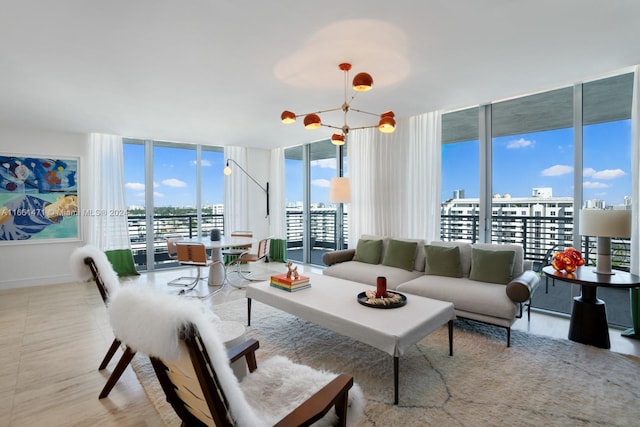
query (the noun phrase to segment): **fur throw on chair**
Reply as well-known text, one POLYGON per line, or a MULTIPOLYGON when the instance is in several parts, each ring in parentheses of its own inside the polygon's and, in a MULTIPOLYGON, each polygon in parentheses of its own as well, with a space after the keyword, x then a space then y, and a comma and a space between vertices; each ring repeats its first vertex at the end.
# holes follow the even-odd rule
MULTIPOLYGON (((232 371, 224 344, 220 339, 215 324, 220 319, 200 302, 162 293, 152 288, 123 287, 112 299, 108 307, 108 313, 115 336, 135 351, 169 361, 177 359, 181 356, 179 332, 186 323, 194 323, 205 345, 218 378, 228 400, 231 412, 238 426, 252 427, 273 425, 334 378, 335 374, 316 370, 306 366, 293 363, 289 359, 278 356, 260 363, 256 371, 247 375, 240 383, 232 371), (289 384, 283 385, 282 379, 288 380, 289 384)), ((348 424, 354 424, 364 413, 364 398, 358 385, 354 384, 349 393, 348 424)), ((317 425, 332 425, 337 418, 331 410, 317 425)))
POLYGON ((105 254, 97 248, 91 245, 88 245, 75 249, 70 256, 70 266, 72 274, 77 281, 87 281, 94 278, 89 267, 84 261, 87 257, 92 258, 103 281, 107 289, 110 296, 113 296, 120 286, 120 282, 118 277, 111 264, 105 254))

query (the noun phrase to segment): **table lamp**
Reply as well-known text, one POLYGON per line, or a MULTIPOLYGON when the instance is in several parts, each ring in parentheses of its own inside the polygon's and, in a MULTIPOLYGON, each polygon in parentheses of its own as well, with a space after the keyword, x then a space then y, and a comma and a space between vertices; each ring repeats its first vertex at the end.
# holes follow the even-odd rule
POLYGON ((628 238, 631 234, 631 210, 625 210, 581 209, 580 214, 579 234, 587 236, 593 236, 597 237, 597 253, 595 273, 611 275, 615 274, 611 268, 611 237, 628 238))

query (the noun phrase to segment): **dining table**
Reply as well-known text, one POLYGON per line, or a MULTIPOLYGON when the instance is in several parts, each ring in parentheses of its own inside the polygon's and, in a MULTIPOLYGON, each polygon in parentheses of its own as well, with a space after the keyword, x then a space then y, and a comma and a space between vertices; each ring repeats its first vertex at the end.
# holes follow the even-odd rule
POLYGON ((248 248, 258 241, 254 237, 231 236, 221 236, 219 240, 211 240, 210 236, 200 236, 202 237, 187 238, 179 241, 178 243, 197 243, 204 244, 205 248, 211 250, 211 263, 208 279, 209 286, 223 286, 226 280, 226 268, 222 254, 222 250, 226 248, 248 248))

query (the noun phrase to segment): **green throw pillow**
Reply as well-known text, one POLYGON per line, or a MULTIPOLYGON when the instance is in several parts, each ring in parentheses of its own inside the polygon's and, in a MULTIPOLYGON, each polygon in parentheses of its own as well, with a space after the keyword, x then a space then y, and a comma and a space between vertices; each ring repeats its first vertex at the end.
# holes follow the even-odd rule
POLYGON ((409 242, 397 240, 390 240, 389 244, 384 257, 382 264, 386 266, 390 266, 405 269, 403 270, 413 271, 416 254, 417 242, 409 242))
POLYGON ((471 280, 494 283, 507 284, 513 279, 513 271, 515 260, 515 251, 492 251, 472 248, 472 258, 470 276, 471 280))
POLYGON ((132 255, 132 251, 128 249, 119 249, 113 250, 105 251, 105 255, 112 265, 114 270, 119 277, 139 275, 135 267, 134 260, 132 255))
POLYGON ((360 239, 358 242, 353 260, 356 261, 372 264, 379 264, 383 245, 383 240, 366 240, 360 239))
POLYGON ((459 278, 463 277, 460 255, 460 251, 458 246, 446 246, 424 245, 425 255, 425 274, 459 278))

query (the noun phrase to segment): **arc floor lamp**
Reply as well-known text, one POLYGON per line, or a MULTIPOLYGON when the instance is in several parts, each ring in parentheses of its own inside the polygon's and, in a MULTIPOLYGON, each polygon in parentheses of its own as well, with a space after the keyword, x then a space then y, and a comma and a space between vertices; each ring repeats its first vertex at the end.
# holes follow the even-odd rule
POLYGON ((234 163, 242 172, 246 175, 259 187, 265 192, 266 196, 266 216, 269 216, 270 211, 269 210, 269 183, 267 182, 265 188, 242 167, 242 166, 232 159, 228 158, 226 162, 226 165, 224 169, 224 175, 229 176, 232 172, 230 165, 230 162, 234 163))

